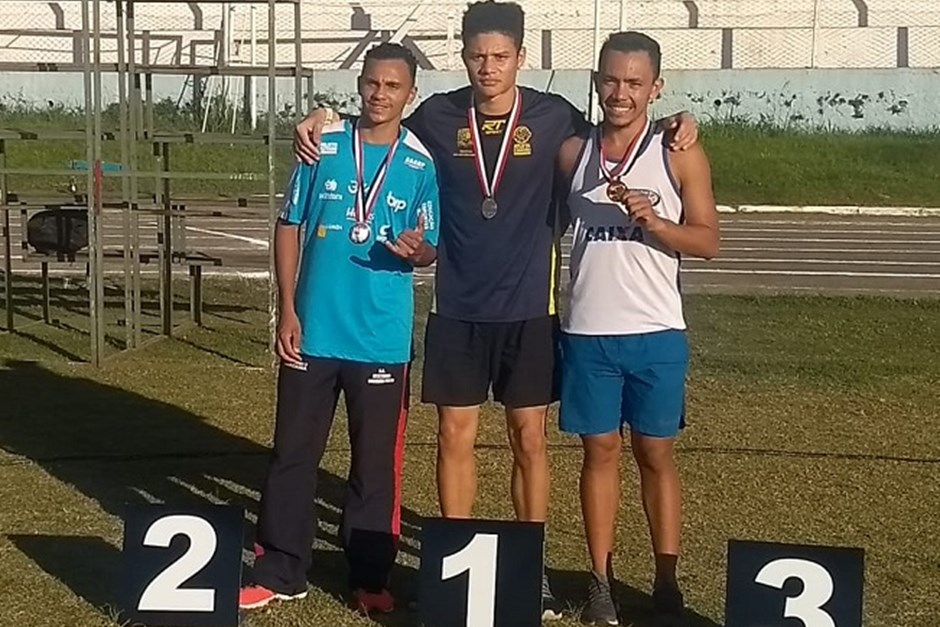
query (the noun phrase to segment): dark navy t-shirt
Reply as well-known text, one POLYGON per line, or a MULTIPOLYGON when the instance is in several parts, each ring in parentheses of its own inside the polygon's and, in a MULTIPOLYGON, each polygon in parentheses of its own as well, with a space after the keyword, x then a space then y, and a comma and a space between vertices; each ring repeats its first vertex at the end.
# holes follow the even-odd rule
MULTIPOLYGON (((467 116, 472 91, 470 87, 432 96, 420 105, 404 124, 418 136, 434 158, 439 176, 441 219, 435 287, 435 311, 444 317, 473 322, 507 322, 534 319, 555 313, 554 290, 558 258, 553 197, 556 155, 563 141, 588 125, 582 114, 562 97, 520 87, 522 112, 510 145, 505 173, 495 195, 498 206, 498 215, 487 221, 480 212, 483 195, 476 172, 467 116)), ((491 178, 508 115, 496 117, 477 115, 488 173, 491 178)))

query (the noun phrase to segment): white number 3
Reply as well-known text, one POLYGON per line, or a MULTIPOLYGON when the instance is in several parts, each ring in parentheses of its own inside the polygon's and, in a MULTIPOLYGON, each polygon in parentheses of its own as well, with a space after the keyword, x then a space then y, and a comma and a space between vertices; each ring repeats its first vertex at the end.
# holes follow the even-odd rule
POLYGON ((820 608, 831 599, 833 591, 833 581, 828 571, 817 563, 799 559, 778 559, 765 565, 757 575, 755 581, 760 584, 779 589, 783 588, 786 581, 793 577, 799 578, 804 584, 804 589, 798 596, 787 598, 784 610, 784 618, 797 618, 807 627, 836 627, 831 615, 820 608))
POLYGON ((138 602, 138 611, 186 612, 191 611, 212 612, 215 608, 215 589, 179 589, 181 585, 194 576, 208 564, 216 553, 217 535, 212 526, 204 519, 189 515, 171 515, 157 520, 148 528, 143 541, 144 546, 167 548, 175 536, 182 534, 190 538, 190 547, 182 556, 163 571, 146 587, 138 602))

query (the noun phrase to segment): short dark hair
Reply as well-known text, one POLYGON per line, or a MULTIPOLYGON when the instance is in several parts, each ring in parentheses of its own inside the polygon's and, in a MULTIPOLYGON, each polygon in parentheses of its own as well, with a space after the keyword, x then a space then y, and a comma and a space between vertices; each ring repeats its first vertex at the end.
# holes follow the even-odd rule
POLYGON ((611 34, 602 45, 599 55, 598 68, 602 68, 606 53, 613 51, 625 53, 638 52, 645 52, 650 58, 655 77, 659 78, 661 69, 661 51, 659 43, 647 35, 636 31, 624 31, 611 34))
POLYGON ((485 0, 470 4, 463 15, 461 34, 462 42, 466 46, 470 39, 478 35, 486 33, 499 33, 512 38, 518 51, 522 47, 524 35, 524 12, 520 5, 514 2, 496 2, 492 0, 485 0))
POLYGON ((405 62, 408 67, 413 84, 416 78, 417 64, 416 57, 409 49, 402 45, 396 43, 384 42, 368 50, 365 55, 363 66, 371 60, 375 61, 390 60, 400 60, 405 62))

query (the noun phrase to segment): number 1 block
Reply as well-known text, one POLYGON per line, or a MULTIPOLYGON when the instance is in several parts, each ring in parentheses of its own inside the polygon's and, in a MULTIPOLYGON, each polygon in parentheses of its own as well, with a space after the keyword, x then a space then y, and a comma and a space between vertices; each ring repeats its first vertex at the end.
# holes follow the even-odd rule
POLYGON ((426 627, 509 627, 541 627, 541 586, 543 567, 544 524, 500 521, 427 519, 424 524, 421 537, 421 557, 419 606, 422 624, 426 627))

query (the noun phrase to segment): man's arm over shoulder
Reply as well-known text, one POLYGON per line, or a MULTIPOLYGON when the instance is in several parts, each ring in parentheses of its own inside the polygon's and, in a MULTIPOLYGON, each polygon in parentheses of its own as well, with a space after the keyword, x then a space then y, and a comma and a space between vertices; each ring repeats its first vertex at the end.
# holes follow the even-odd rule
POLYGON ((559 150, 556 160, 558 172, 569 184, 577 166, 577 162, 586 142, 585 138, 579 135, 574 135, 563 142, 559 150))
POLYGON ((720 249, 719 222, 713 190, 711 172, 709 161, 701 144, 696 144, 686 150, 679 152, 668 152, 668 165, 679 185, 684 217, 684 222, 675 229, 669 229, 674 233, 657 235, 661 240, 672 248, 682 253, 708 259, 716 257, 720 249))
POLYGON ((555 184, 553 194, 559 232, 564 233, 571 224, 571 215, 567 200, 571 189, 572 179, 580 156, 584 148, 586 141, 585 137, 575 135, 569 138, 563 142, 556 157, 556 169, 555 184))

